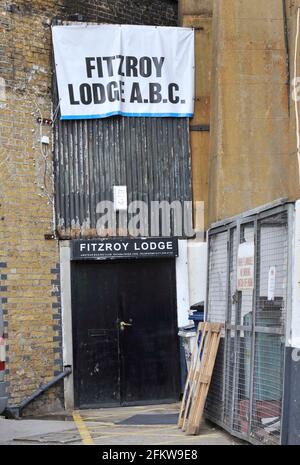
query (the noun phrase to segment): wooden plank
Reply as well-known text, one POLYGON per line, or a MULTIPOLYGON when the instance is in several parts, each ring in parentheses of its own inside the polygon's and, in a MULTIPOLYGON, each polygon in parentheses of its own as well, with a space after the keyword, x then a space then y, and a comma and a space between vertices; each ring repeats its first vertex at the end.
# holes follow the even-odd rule
POLYGON ((205 358, 205 347, 207 340, 209 332, 209 325, 207 322, 203 327, 201 338, 201 342, 199 346, 197 361, 197 365, 198 375, 194 377, 189 396, 185 413, 182 429, 184 431, 187 429, 192 415, 193 405, 195 398, 197 395, 197 389, 199 376, 201 375, 201 357, 205 358))
POLYGON ((202 335, 206 327, 206 323, 199 323, 198 326, 192 355, 190 368, 185 386, 182 403, 181 404, 181 408, 179 416, 178 425, 181 428, 183 425, 189 403, 191 392, 191 388, 195 380, 197 373, 197 366, 198 358, 201 353, 203 343, 202 339, 202 335), (198 346, 198 340, 201 333, 201 338, 198 346))
POLYGON ((198 337, 199 333, 199 324, 198 326, 196 336, 194 344, 190 367, 185 385, 185 387, 181 404, 181 407, 177 424, 179 428, 181 428, 183 424, 184 412, 185 412, 187 400, 189 393, 192 378, 193 380, 195 373, 194 361, 193 363, 195 353, 197 346, 198 337))
MULTIPOLYGON (((187 430, 187 434, 195 434, 197 426, 198 412, 201 411, 202 406, 205 401, 206 397, 206 393, 207 383, 205 384, 201 383, 201 379, 200 377, 196 389, 196 395, 193 403, 193 407, 191 411, 190 416, 189 422, 187 430)), ((209 335, 209 340, 207 343, 207 353, 211 353, 212 339, 212 332, 209 335)), ((209 358, 206 354, 205 361, 203 364, 203 371, 205 372, 207 368, 207 365, 209 358)), ((200 374, 203 376, 205 373, 200 374)))
POLYGON ((203 413, 208 392, 212 375, 220 339, 220 330, 219 333, 213 332, 211 335, 209 355, 207 358, 207 362, 204 368, 204 375, 209 378, 209 382, 205 384, 201 383, 201 378, 199 378, 198 383, 197 389, 195 389, 199 391, 199 394, 195 400, 194 404, 194 408, 191 417, 191 421, 187 430, 187 434, 194 435, 199 434, 200 426, 203 413))
POLYGON ((223 325, 219 323, 209 323, 200 323, 198 326, 191 364, 186 384, 178 422, 178 426, 191 435, 199 434, 200 425, 212 375, 218 349, 223 325), (198 344, 199 336, 200 339, 198 344))
POLYGON ((200 377, 200 383, 207 384, 209 383, 210 379, 210 377, 206 374, 202 374, 200 377))
POLYGON ((187 401, 186 408, 184 414, 183 422, 182 426, 182 430, 185 431, 187 426, 187 422, 190 414, 190 409, 192 408, 193 400, 196 394, 195 390, 198 383, 201 361, 201 356, 207 332, 208 323, 203 323, 205 324, 200 323, 199 328, 200 328, 201 336, 196 352, 195 364, 195 374, 193 379, 191 380, 191 384, 189 394, 187 401))

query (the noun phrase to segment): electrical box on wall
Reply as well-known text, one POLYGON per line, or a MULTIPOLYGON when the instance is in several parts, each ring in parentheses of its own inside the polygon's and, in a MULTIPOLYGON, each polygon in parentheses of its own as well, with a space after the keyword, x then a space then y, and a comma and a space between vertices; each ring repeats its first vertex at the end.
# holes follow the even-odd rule
POLYGON ((48 136, 42 136, 41 139, 41 143, 44 145, 49 145, 50 141, 48 136))

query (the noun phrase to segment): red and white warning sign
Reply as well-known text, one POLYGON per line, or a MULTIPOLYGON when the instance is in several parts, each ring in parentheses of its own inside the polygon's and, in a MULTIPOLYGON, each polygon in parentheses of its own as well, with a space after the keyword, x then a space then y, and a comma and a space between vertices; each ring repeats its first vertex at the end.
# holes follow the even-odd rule
POLYGON ((4 371, 5 369, 6 352, 5 351, 5 340, 4 338, 0 336, 0 371, 4 371))
POLYGON ((246 242, 239 245, 237 263, 237 291, 252 290, 254 287, 254 242, 246 242))

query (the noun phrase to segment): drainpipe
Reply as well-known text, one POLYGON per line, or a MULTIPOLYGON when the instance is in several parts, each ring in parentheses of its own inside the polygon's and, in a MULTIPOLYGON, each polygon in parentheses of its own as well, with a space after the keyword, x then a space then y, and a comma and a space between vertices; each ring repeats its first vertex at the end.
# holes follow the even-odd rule
POLYGON ((290 95, 289 97, 290 91, 290 60, 289 39, 288 22, 287 13, 287 9, 286 0, 282 0, 283 12, 284 31, 284 35, 286 54, 286 59, 287 75, 287 79, 288 97, 289 95, 288 102, 288 110, 290 114, 290 95))
POLYGON ((71 375, 72 371, 71 367, 67 366, 64 371, 55 377, 49 382, 45 384, 40 386, 36 391, 34 391, 32 395, 25 399, 18 405, 7 406, 4 412, 5 417, 11 419, 21 419, 23 409, 27 406, 38 397, 65 377, 71 375))

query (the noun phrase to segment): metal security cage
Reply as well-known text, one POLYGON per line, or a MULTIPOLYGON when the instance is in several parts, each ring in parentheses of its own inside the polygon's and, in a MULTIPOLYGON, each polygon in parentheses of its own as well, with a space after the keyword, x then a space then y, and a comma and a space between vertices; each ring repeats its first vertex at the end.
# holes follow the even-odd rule
POLYGON ((236 218, 223 225, 219 224, 209 231, 208 287, 206 315, 208 321, 225 323, 205 411, 206 417, 220 425, 234 435, 252 443, 265 444, 281 444, 281 433, 284 375, 284 360, 286 336, 288 321, 288 298, 290 286, 289 267, 291 244, 291 232, 293 204, 282 204, 276 207, 256 211, 236 218), (253 289, 237 290, 237 261, 239 244, 254 244, 253 289))

